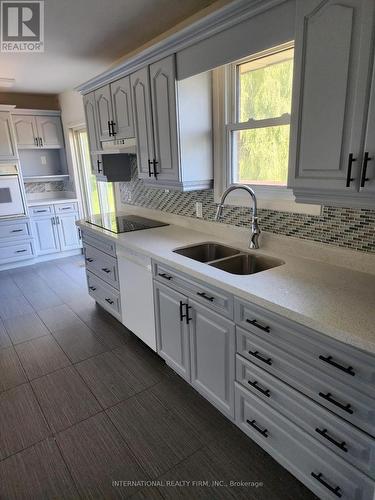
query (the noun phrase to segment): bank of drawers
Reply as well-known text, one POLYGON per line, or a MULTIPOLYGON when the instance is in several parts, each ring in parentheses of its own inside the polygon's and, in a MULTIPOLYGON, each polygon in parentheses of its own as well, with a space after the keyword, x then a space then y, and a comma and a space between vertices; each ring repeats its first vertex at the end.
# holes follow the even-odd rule
POLYGON ((30 224, 26 221, 19 222, 15 221, 16 222, 9 221, 9 222, 0 224, 0 239, 15 239, 27 237, 31 237, 30 224))
POLYGON ((103 280, 110 285, 118 289, 119 287, 118 275, 117 266, 117 259, 88 244, 84 242, 84 250, 87 270, 88 270, 103 280))
POLYGON ((87 270, 87 278, 89 294, 101 305, 117 318, 120 319, 121 304, 119 291, 111 287, 98 278, 93 274, 87 270))

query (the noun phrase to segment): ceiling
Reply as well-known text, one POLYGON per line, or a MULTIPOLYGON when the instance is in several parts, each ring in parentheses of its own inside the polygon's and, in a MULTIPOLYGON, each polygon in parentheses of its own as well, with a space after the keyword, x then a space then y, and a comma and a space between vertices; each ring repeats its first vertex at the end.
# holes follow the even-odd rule
POLYGON ((116 60, 166 31, 193 14, 213 3, 213 0, 45 0, 45 53, 0 53, 0 78, 15 78, 15 85, 8 91, 15 92, 46 93, 54 94, 69 90, 106 70, 116 60))

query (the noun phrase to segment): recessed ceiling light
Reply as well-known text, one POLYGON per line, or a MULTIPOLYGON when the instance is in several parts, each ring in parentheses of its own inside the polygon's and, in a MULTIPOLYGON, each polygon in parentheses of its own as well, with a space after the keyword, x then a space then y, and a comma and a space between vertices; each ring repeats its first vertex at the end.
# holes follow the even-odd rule
POLYGON ((0 78, 0 88, 9 88, 14 86, 15 84, 15 79, 5 78, 0 78))

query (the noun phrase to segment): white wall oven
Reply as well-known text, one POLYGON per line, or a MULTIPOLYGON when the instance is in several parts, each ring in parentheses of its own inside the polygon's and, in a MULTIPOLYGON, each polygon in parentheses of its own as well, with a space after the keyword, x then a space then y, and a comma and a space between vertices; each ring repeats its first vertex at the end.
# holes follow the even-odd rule
POLYGON ((17 164, 0 164, 0 219, 10 217, 21 217, 26 215, 26 205, 25 203, 19 170, 17 164))

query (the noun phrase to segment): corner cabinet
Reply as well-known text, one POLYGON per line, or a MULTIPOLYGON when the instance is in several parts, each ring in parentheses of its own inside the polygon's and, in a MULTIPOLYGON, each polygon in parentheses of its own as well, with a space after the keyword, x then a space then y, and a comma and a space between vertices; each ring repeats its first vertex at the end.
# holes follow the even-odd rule
POLYGON ((177 82, 175 56, 171 55, 130 75, 137 145, 138 177, 153 187, 177 189, 187 191, 212 187, 213 172, 212 161, 212 85, 210 73, 205 73, 177 82))
POLYGON ((374 189, 375 181, 375 170, 372 163, 375 155, 374 140, 374 95, 371 99, 372 109, 367 122, 367 112, 369 96, 369 85, 373 63, 372 44, 374 32, 374 17, 375 5, 373 0, 308 0, 297 3, 295 53, 290 159, 289 187, 293 188, 297 201, 311 203, 326 203, 337 205, 375 207, 374 189), (367 129, 365 148, 363 133, 367 129))

